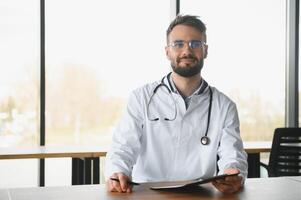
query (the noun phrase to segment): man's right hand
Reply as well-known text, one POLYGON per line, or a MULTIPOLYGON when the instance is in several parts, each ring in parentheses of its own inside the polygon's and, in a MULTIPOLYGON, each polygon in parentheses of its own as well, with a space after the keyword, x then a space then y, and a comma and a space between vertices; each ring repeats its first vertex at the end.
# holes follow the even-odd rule
POLYGON ((119 180, 119 181, 120 182, 109 179, 107 182, 107 190, 110 192, 120 192, 120 193, 124 192, 131 193, 132 191, 132 185, 131 185, 127 183, 130 178, 122 173, 115 173, 109 178, 115 178, 119 180))

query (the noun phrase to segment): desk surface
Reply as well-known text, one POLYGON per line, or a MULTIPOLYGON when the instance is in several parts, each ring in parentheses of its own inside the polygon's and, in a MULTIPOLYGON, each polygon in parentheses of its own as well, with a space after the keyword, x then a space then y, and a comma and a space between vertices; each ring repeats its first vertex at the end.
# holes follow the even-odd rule
POLYGON ((293 180, 301 183, 301 176, 295 176, 291 177, 287 177, 293 180))
POLYGON ((85 157, 101 157, 105 156, 107 151, 108 147, 90 146, 69 146, 65 145, 67 146, 46 146, 24 147, 16 147, 0 148, 0 160, 3 159, 14 159, 37 158, 49 158, 70 157, 74 157, 78 158, 85 157))
POLYGON ((246 142, 243 142, 244 148, 245 149, 247 153, 257 153, 270 152, 271 150, 272 142, 270 141, 250 141, 246 142))
POLYGON ((187 190, 167 191, 154 191, 149 189, 150 183, 139 185, 141 186, 135 186, 134 192, 130 194, 124 193, 110 193, 106 191, 105 185, 93 185, 71 186, 35 188, 4 189, 0 190, 0 199, 3 200, 66 200, 64 199, 80 200, 84 199, 91 200, 117 200, 121 199, 134 200, 163 200, 174 199, 179 200, 188 199, 195 200, 193 199, 204 200, 213 199, 220 200, 218 199, 229 200, 264 200, 268 199, 279 200, 300 200, 301 194, 301 183, 287 177, 283 177, 279 178, 271 178, 251 179, 247 179, 244 189, 236 194, 226 195, 219 192, 210 184, 206 184, 201 187, 187 190))
MULTIPOLYGON (((69 157, 101 157, 105 156, 109 147, 107 146, 103 147, 97 146, 38 146, 34 147, 18 147, 0 148, 0 159, 14 159, 37 158, 48 158, 69 157)), ((253 153, 270 152, 271 146, 271 142, 263 142, 255 141, 253 142, 244 142, 244 147, 247 153, 253 153)))

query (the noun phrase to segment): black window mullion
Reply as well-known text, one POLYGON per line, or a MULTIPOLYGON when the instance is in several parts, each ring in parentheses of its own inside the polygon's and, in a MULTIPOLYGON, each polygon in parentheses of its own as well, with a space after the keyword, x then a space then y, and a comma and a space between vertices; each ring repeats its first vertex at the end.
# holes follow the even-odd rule
POLYGON ((176 14, 177 16, 180 12, 180 0, 176 0, 176 14))
MULTIPOLYGON (((45 146, 45 0, 40 0, 40 140, 39 142, 40 146, 45 146)), ((39 186, 45 186, 45 160, 43 159, 39 159, 39 186)))

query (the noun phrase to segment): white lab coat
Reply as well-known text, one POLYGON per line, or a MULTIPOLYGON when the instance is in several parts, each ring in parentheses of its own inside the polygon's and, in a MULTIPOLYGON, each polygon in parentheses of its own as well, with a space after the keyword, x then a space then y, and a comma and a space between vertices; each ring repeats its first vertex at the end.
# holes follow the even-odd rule
MULTIPOLYGON (((154 89, 161 81, 158 81, 135 90, 131 95, 129 99, 127 108, 121 121, 114 132, 112 144, 106 158, 105 176, 107 180, 114 172, 122 172, 130 177, 137 182, 166 181, 195 179, 201 177, 206 178, 217 174, 217 165, 219 169, 219 174, 223 173, 223 170, 231 167, 239 169, 244 179, 247 177, 247 155, 243 148, 243 144, 240 137, 239 122, 236 106, 229 98, 215 88, 211 87, 213 94, 211 117, 208 135, 210 142, 207 146, 200 143, 201 137, 205 135, 207 124, 207 118, 209 103, 209 87, 207 87, 201 95, 193 95, 187 111, 183 98, 179 94, 172 92, 172 96, 176 102, 177 116, 174 121, 165 121, 164 118, 173 118, 175 112, 173 100, 165 88, 161 87, 154 96, 149 107, 149 112, 150 118, 161 118, 157 121, 150 121, 147 117, 147 105, 154 89), (217 162, 217 156, 220 158, 217 162)), ((163 82, 170 88, 166 76, 163 82)))

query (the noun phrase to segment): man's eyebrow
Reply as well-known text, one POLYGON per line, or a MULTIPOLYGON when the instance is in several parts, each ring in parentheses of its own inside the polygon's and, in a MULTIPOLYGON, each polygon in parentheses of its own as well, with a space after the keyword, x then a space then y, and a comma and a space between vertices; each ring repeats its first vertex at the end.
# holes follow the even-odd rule
POLYGON ((178 40, 174 40, 173 42, 183 42, 185 40, 176 39, 178 40))

